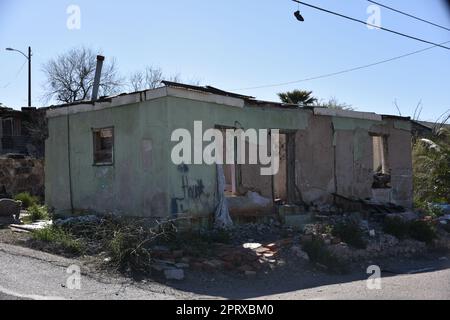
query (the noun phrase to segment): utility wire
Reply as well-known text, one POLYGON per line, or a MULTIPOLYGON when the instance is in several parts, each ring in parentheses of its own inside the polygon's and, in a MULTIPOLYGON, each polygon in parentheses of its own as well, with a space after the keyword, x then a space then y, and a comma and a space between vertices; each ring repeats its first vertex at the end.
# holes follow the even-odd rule
POLYGON ((292 0, 292 1, 312 8, 318 10, 347 19, 352 21, 361 23, 365 25, 369 26, 385 31, 399 35, 408 38, 425 43, 434 45, 435 46, 440 47, 444 49, 450 50, 450 47, 444 46, 440 44, 436 43, 413 36, 406 34, 390 29, 375 25, 368 23, 368 22, 351 17, 332 11, 316 6, 300 1, 296 0, 292 0))
POLYGON ((448 28, 438 24, 432 22, 415 16, 411 14, 409 14, 399 10, 380 3, 375 1, 370 0, 366 0, 369 2, 385 8, 390 10, 401 14, 417 20, 421 21, 440 28, 445 30, 450 31, 450 28, 448 28))
MULTIPOLYGON (((293 84, 330 77, 350 72, 367 68, 393 61, 410 56, 416 54, 435 48, 437 46, 431 46, 426 48, 405 54, 387 59, 383 60, 373 63, 360 66, 339 71, 331 73, 321 75, 288 82, 273 84, 251 87, 236 89, 231 89, 237 91, 242 90, 246 90, 266 88, 283 86, 293 84)), ((441 43, 441 45, 445 44, 450 43, 450 40, 445 42, 441 43)))
POLYGON ((22 71, 24 67, 27 62, 28 61, 25 61, 17 72, 13 79, 14 80, 9 81, 8 83, 1 87, 1 89, 5 89, 11 85, 16 79, 17 81, 17 79, 19 75, 22 71))

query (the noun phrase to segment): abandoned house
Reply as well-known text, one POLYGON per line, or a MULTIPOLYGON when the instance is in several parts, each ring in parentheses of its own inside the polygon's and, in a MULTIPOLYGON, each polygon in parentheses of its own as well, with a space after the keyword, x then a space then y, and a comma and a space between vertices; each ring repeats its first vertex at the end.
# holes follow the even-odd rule
POLYGON ((159 218, 187 216, 198 220, 208 219, 216 209, 220 193, 225 193, 231 218, 248 215, 270 215, 285 207, 295 208, 286 212, 295 216, 297 205, 320 205, 335 204, 337 198, 366 199, 408 207, 412 207, 411 123, 409 118, 371 113, 313 107, 303 108, 293 105, 263 101, 213 88, 164 82, 165 87, 133 93, 101 98, 95 101, 50 107, 47 112, 49 135, 46 141, 45 188, 47 204, 60 213, 82 210, 159 218), (175 165, 171 159, 171 151, 177 143, 170 140, 175 129, 184 128, 194 134, 194 121, 202 121, 203 130, 211 128, 280 129, 279 169, 277 175, 260 175, 261 164, 246 164, 224 165, 225 189, 218 191, 218 166, 205 164, 175 165))

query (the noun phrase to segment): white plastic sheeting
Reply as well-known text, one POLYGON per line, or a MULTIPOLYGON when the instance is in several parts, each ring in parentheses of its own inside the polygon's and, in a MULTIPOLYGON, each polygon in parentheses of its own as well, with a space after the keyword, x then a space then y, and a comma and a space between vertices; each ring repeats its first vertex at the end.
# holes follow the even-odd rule
POLYGON ((217 171, 218 191, 218 198, 219 202, 215 212, 214 224, 216 228, 227 228, 233 226, 233 223, 230 216, 228 208, 227 201, 225 195, 225 178, 222 164, 216 164, 217 171))

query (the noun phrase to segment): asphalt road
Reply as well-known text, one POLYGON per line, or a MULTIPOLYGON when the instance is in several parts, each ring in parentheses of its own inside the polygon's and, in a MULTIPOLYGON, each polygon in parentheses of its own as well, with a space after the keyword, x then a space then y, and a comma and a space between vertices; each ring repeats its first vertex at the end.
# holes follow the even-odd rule
POLYGON ((450 300, 450 269, 407 275, 401 275, 381 277, 381 285, 380 289, 367 289, 367 280, 362 280, 340 284, 337 284, 278 294, 259 297, 256 299, 287 300, 352 300, 450 300))
POLYGON ((165 286, 155 283, 149 288, 143 289, 129 279, 104 277, 97 273, 81 268, 80 285, 78 290, 77 281, 73 273, 68 273, 68 267, 80 265, 79 261, 64 258, 25 248, 3 244, 0 244, 0 298, 9 298, 46 300, 79 299, 85 300, 106 299, 158 299, 156 300, 191 298, 188 294, 184 294, 165 286))
POLYGON ((60 257, 25 248, 0 243, 0 299, 132 299, 162 300, 169 299, 222 299, 226 298, 241 299, 445 299, 450 300, 450 258, 436 259, 416 262, 400 263, 383 267, 383 271, 390 269, 389 273, 382 273, 381 290, 368 290, 367 285, 367 276, 363 271, 343 276, 303 272, 259 276, 254 279, 213 279, 197 280, 203 275, 194 275, 182 282, 163 284, 151 281, 145 283, 132 281, 126 278, 106 276, 88 269, 78 261, 60 257), (75 283, 67 271, 67 267, 81 264, 80 289, 69 289, 75 283))

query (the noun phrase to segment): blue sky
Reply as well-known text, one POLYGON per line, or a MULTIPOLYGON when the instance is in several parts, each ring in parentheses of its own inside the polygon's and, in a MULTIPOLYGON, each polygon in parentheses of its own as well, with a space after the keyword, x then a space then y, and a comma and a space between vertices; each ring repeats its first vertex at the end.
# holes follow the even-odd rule
MULTIPOLYGON (((397 114, 392 101, 396 100, 403 115, 412 115, 419 100, 423 103, 422 120, 433 120, 450 108, 450 51, 438 48, 386 64, 333 77, 284 86, 249 90, 235 90, 242 88, 292 81, 337 71, 374 62, 428 47, 428 45, 378 30, 370 30, 363 25, 300 6, 305 22, 300 23, 292 16, 298 5, 289 0, 182 0, 163 1, 51 0, 0 0, 0 102, 16 109, 27 104, 27 66, 18 73, 26 60, 21 55, 3 50, 7 46, 25 51, 29 44, 33 49, 33 105, 42 106, 42 86, 45 80, 40 68, 47 60, 73 47, 81 45, 90 46, 103 52, 107 59, 115 58, 121 72, 124 76, 147 65, 160 66, 166 74, 178 73, 186 80, 197 80, 201 83, 254 96, 261 99, 277 101, 276 93, 297 88, 311 90, 320 98, 327 99, 334 97, 361 111, 397 114), (81 30, 69 30, 66 26, 68 5, 79 5, 81 12, 81 30)), ((381 22, 383 27, 390 28, 435 42, 450 41, 450 32, 420 22, 382 9, 381 22)), ((450 13, 442 0, 378 0, 382 3, 450 27, 450 13)), ((364 0, 304 0, 310 3, 364 20, 368 19, 367 8, 370 3, 364 0)))

